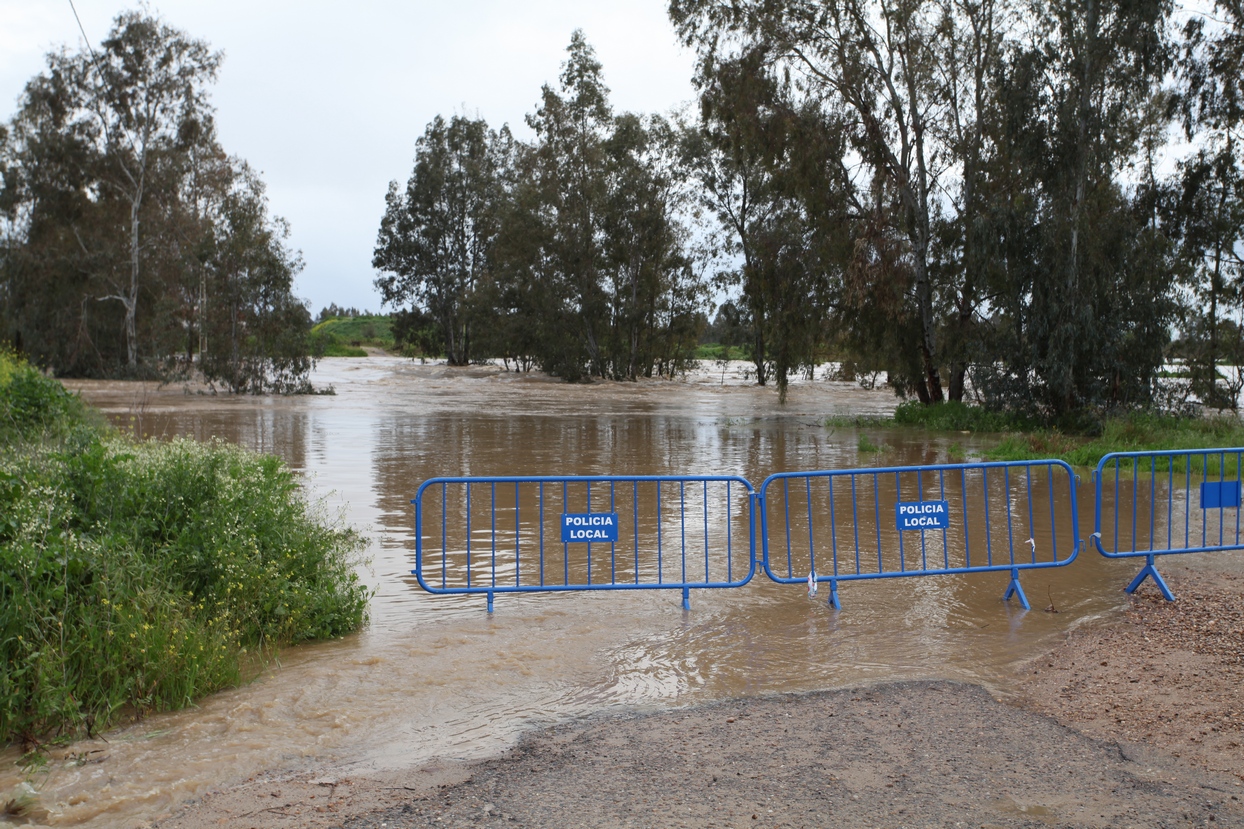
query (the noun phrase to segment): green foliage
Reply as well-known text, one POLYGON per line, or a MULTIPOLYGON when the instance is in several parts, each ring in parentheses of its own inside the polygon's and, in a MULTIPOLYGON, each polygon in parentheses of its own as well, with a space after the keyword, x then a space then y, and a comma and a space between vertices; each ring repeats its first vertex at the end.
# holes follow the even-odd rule
POLYGON ((392 351, 399 343, 395 342, 395 319, 387 315, 357 315, 322 320, 312 328, 310 336, 315 351, 319 356, 336 357, 364 357, 368 354, 361 346, 368 346, 392 351))
POLYGON ((48 55, 46 70, 28 81, 13 119, 0 126, 0 339, 63 376, 180 376, 196 370, 236 391, 307 391, 309 314, 291 290, 302 260, 287 247, 288 226, 268 213, 262 182, 254 171, 219 145, 209 93, 223 55, 143 9, 119 13, 100 49, 58 50, 48 55))
POLYGON ((1038 425, 1032 418, 1009 413, 992 411, 981 407, 954 401, 931 405, 925 405, 915 401, 908 401, 898 405, 892 418, 895 424, 917 426, 933 430, 979 432, 999 432, 1034 428, 1038 425))
POLYGON ((240 681, 251 653, 308 639, 338 636, 358 628, 365 620, 367 593, 352 568, 361 540, 352 531, 326 521, 306 500, 296 477, 275 457, 258 455, 221 442, 200 444, 187 440, 135 443, 88 421, 79 402, 27 367, 5 358, 0 364, 0 411, 25 413, 6 434, 0 468, 0 741, 35 745, 50 737, 97 731, 120 717, 187 706, 204 694, 240 681))
POLYGON ((749 359, 749 352, 746 346, 726 345, 715 343, 705 343, 698 345, 694 353, 695 359, 700 360, 725 361, 749 359))
POLYGON ((1104 455, 1113 452, 1175 450, 1244 446, 1244 422, 1231 416, 1190 418, 1139 412, 1109 419, 1101 425, 1100 435, 1090 438, 1049 430, 1009 436, 986 454, 993 460, 1018 460, 1060 458, 1073 465, 1089 467, 1096 465, 1104 455))
POLYGON ((60 437, 73 425, 86 422, 90 419, 84 406, 78 397, 67 392, 60 382, 46 377, 12 353, 0 349, 0 444, 8 445, 18 442, 60 437))
POLYGON ((862 453, 870 453, 875 454, 883 451, 883 447, 873 443, 866 433, 861 432, 858 438, 857 445, 858 451, 862 453))

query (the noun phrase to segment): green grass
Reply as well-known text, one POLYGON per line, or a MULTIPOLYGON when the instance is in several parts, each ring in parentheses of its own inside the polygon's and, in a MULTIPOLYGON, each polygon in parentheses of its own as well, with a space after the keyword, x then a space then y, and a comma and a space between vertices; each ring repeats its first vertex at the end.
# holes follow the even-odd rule
POLYGON ((358 534, 321 515, 280 460, 220 442, 134 442, 109 429, 62 386, 8 355, 0 355, 0 636, 0 743, 17 742, 28 748, 56 739, 96 732, 121 719, 187 706, 203 695, 243 680, 256 655, 286 644, 344 634, 364 624, 368 594, 352 569, 361 545, 358 534))
POLYGON ((694 355, 694 359, 705 361, 728 360, 748 360, 750 352, 746 347, 724 345, 713 343, 697 345, 694 355))
POLYGON ((311 337, 323 356, 338 357, 360 357, 367 355, 361 346, 370 346, 388 351, 396 348, 391 328, 391 317, 387 315, 370 315, 366 316, 332 318, 319 323, 312 328, 311 337))
POLYGON ((986 454, 993 460, 1023 460, 1053 457, 1062 459, 1075 466, 1095 467, 1105 454, 1114 452, 1155 451, 1237 447, 1244 446, 1244 421, 1230 415, 1196 418, 1183 418, 1145 413, 1135 413, 1109 419, 1102 424, 1101 435, 1094 437, 1082 437, 1046 430, 1010 435, 986 454))
POLYGON ((907 425, 942 431, 981 432, 1026 431, 1039 426, 1035 420, 1011 413, 995 412, 960 402, 947 402, 935 405, 924 405, 917 401, 907 401, 897 407, 893 416, 893 423, 901 425, 907 425))
POLYGON ((367 357, 367 351, 362 348, 335 342, 327 342, 324 347, 322 356, 329 357, 367 357))
MULTIPOLYGON (((841 425, 862 428, 915 427, 937 431, 987 433, 997 433, 999 441, 983 453, 987 459, 1002 461, 1061 459, 1074 466, 1093 467, 1107 454, 1115 452, 1147 451, 1152 452, 1244 446, 1244 420, 1230 415, 1207 417, 1180 417, 1144 412, 1136 412, 1099 421, 1083 421, 1091 427, 1086 433, 1043 426, 1035 419, 1010 413, 992 412, 976 406, 953 402, 928 406, 912 401, 898 405, 893 417, 838 418, 826 422, 826 426, 841 425)), ((1160 461, 1157 469, 1165 469, 1164 461, 1160 461)))

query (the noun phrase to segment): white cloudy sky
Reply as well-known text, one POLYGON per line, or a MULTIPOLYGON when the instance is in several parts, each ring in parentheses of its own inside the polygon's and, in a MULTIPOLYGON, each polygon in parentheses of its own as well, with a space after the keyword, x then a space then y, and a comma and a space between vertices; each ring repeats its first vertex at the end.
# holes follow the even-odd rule
MULTIPOLYGON (((223 146, 263 172, 274 212, 291 221, 293 245, 302 251, 307 265, 295 287, 316 312, 329 302, 378 310, 370 259, 388 180, 406 180, 412 166, 414 142, 435 114, 479 114, 495 126, 507 122, 524 136, 523 116, 534 109, 542 83, 555 82, 572 30, 581 27, 598 52, 617 109, 662 113, 691 98, 692 54, 678 45, 665 12, 668 0, 523 0, 460 0, 456 2, 411 2, 292 0, 163 0, 150 5, 171 24, 225 52, 225 62, 213 94, 223 146)), ((43 69, 45 53, 64 44, 75 50, 83 43, 68 0, 0 0, 0 120, 11 118, 26 80, 43 69)), ((74 0, 88 36, 97 46, 117 13, 135 5, 121 0, 74 0)))

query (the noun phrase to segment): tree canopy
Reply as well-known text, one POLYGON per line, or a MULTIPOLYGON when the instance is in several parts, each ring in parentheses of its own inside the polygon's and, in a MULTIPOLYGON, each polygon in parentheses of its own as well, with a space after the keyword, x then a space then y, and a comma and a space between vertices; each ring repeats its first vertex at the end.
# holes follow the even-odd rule
POLYGON ((286 224, 268 214, 262 181, 242 160, 227 155, 218 143, 209 92, 221 62, 220 53, 143 10, 120 13, 99 49, 50 53, 45 71, 28 81, 15 116, 0 130, 0 334, 38 364, 62 374, 93 376, 166 376, 198 367, 207 378, 239 391, 307 389, 309 313, 292 294, 292 280, 302 266, 298 254, 288 249, 286 224))

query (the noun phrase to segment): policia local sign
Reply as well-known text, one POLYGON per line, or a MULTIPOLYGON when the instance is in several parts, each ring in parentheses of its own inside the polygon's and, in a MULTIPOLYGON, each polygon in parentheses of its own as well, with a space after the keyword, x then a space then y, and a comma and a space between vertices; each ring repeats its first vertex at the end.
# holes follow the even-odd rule
POLYGON ((617 542, 619 522, 617 513, 562 513, 561 518, 562 543, 587 542, 617 542))
POLYGON ((898 502, 896 506, 897 529, 901 531, 912 530, 946 529, 949 525, 949 515, 948 502, 944 500, 937 501, 898 502))

